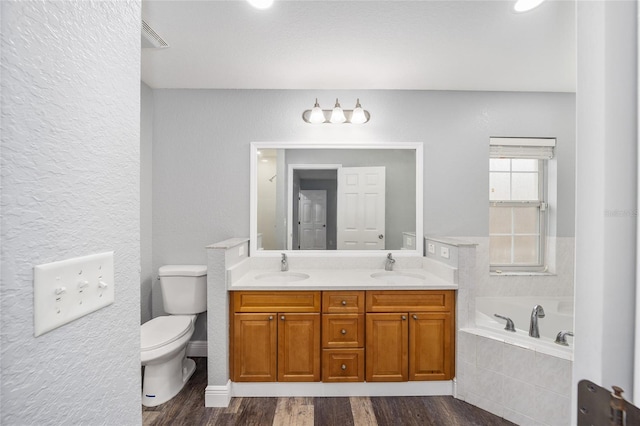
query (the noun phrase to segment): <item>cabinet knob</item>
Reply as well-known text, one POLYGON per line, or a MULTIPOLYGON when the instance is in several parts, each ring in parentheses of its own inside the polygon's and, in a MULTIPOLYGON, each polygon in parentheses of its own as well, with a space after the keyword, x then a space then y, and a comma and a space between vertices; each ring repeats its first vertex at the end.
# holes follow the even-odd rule
POLYGON ((406 320, 408 318, 404 315, 401 316, 402 320, 406 320))
POLYGON ((414 320, 417 320, 418 319, 417 315, 413 314, 415 315, 412 316, 414 320))
POLYGON ((273 315, 270 315, 268 319, 271 321, 272 319, 273 321, 273 315))
POLYGON ((342 370, 346 370, 346 368, 347 368, 345 364, 342 364, 341 367, 342 370))
POLYGON ((342 329, 341 332, 341 334, 345 335, 347 332, 345 329, 342 329))
POLYGON ((347 305, 347 301, 346 300, 342 300, 341 303, 344 307, 345 306, 347 305))
POLYGON ((281 318, 281 320, 285 320, 285 316, 281 316, 280 320, 281 318))

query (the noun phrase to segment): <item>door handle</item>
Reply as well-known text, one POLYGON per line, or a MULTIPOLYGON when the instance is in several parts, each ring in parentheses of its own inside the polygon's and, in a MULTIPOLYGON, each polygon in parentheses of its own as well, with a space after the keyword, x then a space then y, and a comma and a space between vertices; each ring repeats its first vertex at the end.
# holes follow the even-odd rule
POLYGON ((384 238, 383 234, 379 234, 378 237, 379 239, 383 239, 384 238))

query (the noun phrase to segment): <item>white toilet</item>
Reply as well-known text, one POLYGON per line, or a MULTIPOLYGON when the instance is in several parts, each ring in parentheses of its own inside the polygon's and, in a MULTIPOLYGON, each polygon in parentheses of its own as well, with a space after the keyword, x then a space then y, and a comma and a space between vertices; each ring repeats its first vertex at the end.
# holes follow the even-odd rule
POLYGON ((187 345, 194 331, 197 314, 207 310, 206 283, 207 267, 203 265, 167 265, 159 268, 160 285, 162 290, 164 309, 170 315, 157 317, 141 325, 141 361, 144 368, 142 399, 142 405, 149 407, 157 406, 173 398, 183 387, 195 370, 195 362, 185 356, 187 345))

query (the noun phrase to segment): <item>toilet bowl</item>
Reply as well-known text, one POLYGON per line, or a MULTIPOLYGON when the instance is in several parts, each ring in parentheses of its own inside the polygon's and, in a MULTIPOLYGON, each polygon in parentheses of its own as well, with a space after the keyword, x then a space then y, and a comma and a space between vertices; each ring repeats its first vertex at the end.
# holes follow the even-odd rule
POLYGON ((173 315, 156 317, 142 325, 141 332, 141 363, 145 367, 142 397, 142 404, 149 407, 160 405, 174 397, 183 387, 195 370, 195 362, 185 357, 187 344, 193 334, 196 315, 190 316, 173 315))
POLYGON ((194 265, 173 265, 160 268, 160 277, 165 309, 170 314, 157 317, 141 325, 141 363, 144 367, 143 378, 142 404, 150 408, 168 401, 178 394, 195 370, 195 361, 186 358, 186 347, 194 332, 197 313, 206 311, 206 266, 194 265))

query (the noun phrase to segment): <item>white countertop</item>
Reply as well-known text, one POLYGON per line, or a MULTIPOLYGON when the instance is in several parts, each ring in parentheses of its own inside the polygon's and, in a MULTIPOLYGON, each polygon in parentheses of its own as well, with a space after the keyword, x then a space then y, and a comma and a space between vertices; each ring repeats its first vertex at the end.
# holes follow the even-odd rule
POLYGON ((280 271, 271 269, 251 269, 241 277, 228 285, 228 290, 232 291, 239 290, 362 290, 370 289, 389 290, 456 290, 458 285, 443 279, 423 269, 399 269, 391 273, 387 273, 382 269, 308 269, 300 270, 292 269, 287 272, 281 273, 283 279, 279 280, 280 271), (385 279, 374 278, 370 275, 379 273, 402 275, 412 277, 405 280, 401 277, 395 277, 400 281, 419 281, 417 282, 395 282, 385 279), (307 274, 309 278, 297 281, 291 281, 287 282, 287 278, 295 274, 307 274), (268 273, 268 280, 262 280, 255 278, 268 273), (416 280, 417 277, 422 277, 422 280, 416 280))

